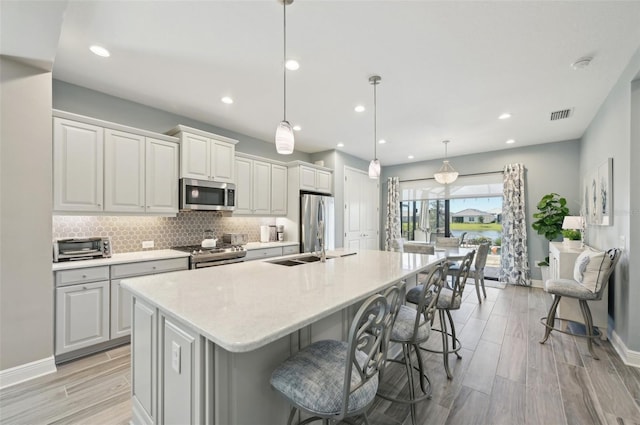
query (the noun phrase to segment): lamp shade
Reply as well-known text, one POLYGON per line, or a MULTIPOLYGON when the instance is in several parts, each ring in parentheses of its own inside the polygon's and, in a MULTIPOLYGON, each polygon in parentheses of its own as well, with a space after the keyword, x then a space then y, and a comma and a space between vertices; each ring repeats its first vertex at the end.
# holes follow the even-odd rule
POLYGON ((370 178, 375 179, 379 178, 381 170, 381 167, 379 159, 375 159, 370 162, 369 167, 368 174, 370 178))
POLYGON ((563 220, 562 229, 582 230, 583 226, 583 218, 580 216, 565 216, 563 220))
POLYGON ((433 175, 436 181, 441 184, 449 184, 454 182, 457 178, 459 174, 454 168, 450 165, 448 160, 444 160, 443 164, 439 170, 433 175))
POLYGON ((276 145, 277 153, 282 154, 292 154, 294 150, 294 137, 293 130, 289 122, 284 120, 279 123, 276 131, 275 140, 276 145))

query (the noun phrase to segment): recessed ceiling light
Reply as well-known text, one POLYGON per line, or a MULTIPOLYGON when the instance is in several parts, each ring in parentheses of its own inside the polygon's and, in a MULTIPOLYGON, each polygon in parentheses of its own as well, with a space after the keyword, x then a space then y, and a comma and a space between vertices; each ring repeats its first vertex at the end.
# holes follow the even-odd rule
POLYGON ((506 119, 511 118, 512 115, 509 113, 505 113, 501 114, 498 118, 502 120, 506 119))
POLYGON ((296 125, 292 127, 294 131, 299 131, 301 130, 301 126, 297 125, 296 125))
POLYGON ((589 66, 592 60, 592 57, 583 57, 571 64, 571 67, 575 70, 583 69, 589 66))
POLYGON ((286 61, 285 66, 288 70, 294 71, 299 69, 300 65, 299 64, 296 60, 291 59, 286 61))
POLYGON ((344 147, 344 143, 339 143, 338 142, 337 147, 344 147))
POLYGON ((408 158, 409 159, 414 159, 414 156, 413 155, 409 155, 408 158))
POLYGON ((233 104, 234 102, 232 98, 227 96, 221 98, 221 101, 226 104, 233 104))
POLYGON ((101 46, 95 45, 91 45, 90 48, 91 52, 92 52, 97 55, 103 57, 108 57, 110 56, 110 52, 105 48, 101 46))
POLYGON ((510 139, 505 142, 507 144, 511 144, 515 143, 515 140, 514 139, 510 139))
POLYGON ((385 144, 387 143, 386 140, 382 139, 380 139, 378 143, 381 144, 385 144))
POLYGON ((365 107, 361 105, 358 105, 353 109, 357 112, 363 112, 365 111, 365 107))

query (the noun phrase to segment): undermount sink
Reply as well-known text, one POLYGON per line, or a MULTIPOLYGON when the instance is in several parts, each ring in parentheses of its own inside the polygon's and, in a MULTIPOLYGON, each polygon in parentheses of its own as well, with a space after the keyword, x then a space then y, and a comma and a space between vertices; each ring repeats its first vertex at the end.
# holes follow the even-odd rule
MULTIPOLYGON (((302 256, 284 259, 280 259, 269 261, 269 263, 287 266, 294 266, 316 262, 318 262, 321 260, 320 257, 313 255, 304 255, 302 256)), ((326 258, 327 260, 332 259, 337 257, 334 256, 327 256, 326 258)))

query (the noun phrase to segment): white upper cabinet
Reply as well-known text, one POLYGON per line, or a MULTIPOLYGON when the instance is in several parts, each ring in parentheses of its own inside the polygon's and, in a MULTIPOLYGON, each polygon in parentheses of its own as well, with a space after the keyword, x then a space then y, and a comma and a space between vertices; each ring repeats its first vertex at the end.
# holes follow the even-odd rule
POLYGON ((145 180, 146 184, 145 201, 145 209, 147 213, 170 214, 175 214, 178 210, 178 168, 179 147, 176 143, 146 137, 146 167, 145 180))
POLYGON ((267 215, 271 214, 271 164, 260 161, 254 161, 253 168, 253 184, 252 188, 253 196, 253 206, 254 214, 263 215, 267 215))
POLYGON ((105 132, 105 211, 138 213, 143 212, 165 214, 175 214, 178 210, 178 144, 170 142, 108 129, 105 132))
POLYGON ((145 197, 145 137, 138 135, 109 129, 105 129, 105 210, 117 212, 131 212, 138 213, 144 211, 145 197))
POLYGON ((54 211, 63 213, 80 211, 89 212, 135 214, 178 214, 178 190, 179 146, 176 138, 60 111, 54 111, 54 189, 54 211))
POLYGON ((103 211, 103 155, 104 133, 103 128, 98 126, 55 117, 53 123, 53 185, 54 211, 70 211, 99 212, 103 211))
POLYGON ((305 190, 332 194, 332 173, 329 171, 312 167, 313 166, 299 165, 300 181, 300 190, 305 190))
POLYGON ((236 157, 235 161, 236 171, 235 169, 236 183, 236 207, 233 214, 252 214, 253 212, 252 192, 253 178, 253 160, 241 157, 236 157))
POLYGON ((235 183, 234 169, 235 145, 239 141, 181 125, 179 125, 167 133, 180 138, 180 153, 181 157, 179 174, 181 178, 189 178, 227 183, 235 183))
POLYGON ((236 207, 233 215, 286 215, 287 207, 287 169, 284 165, 276 163, 266 159, 245 154, 238 154, 235 159, 236 197, 236 207))
POLYGON ((286 215, 287 211, 287 168, 284 166, 273 164, 271 166, 271 213, 275 215, 286 215))
POLYGON ((181 158, 180 177, 206 180, 210 180, 210 172, 211 152, 209 138, 187 133, 180 133, 181 145, 181 158))
POLYGON ((211 172, 213 180, 223 182, 233 183, 235 179, 234 178, 235 145, 233 144, 213 139, 212 150, 211 163, 214 164, 211 172))

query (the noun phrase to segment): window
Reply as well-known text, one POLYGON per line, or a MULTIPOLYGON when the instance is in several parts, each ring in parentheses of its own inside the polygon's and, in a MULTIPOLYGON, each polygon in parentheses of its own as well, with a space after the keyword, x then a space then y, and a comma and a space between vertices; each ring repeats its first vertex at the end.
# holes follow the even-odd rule
POLYGON ((400 183, 401 203, 401 236, 407 240, 433 242, 437 236, 461 237, 465 233, 464 242, 475 245, 489 240, 493 246, 501 245, 502 224, 502 173, 493 173, 476 176, 461 176, 453 184, 444 186, 431 179, 409 181, 400 183))

